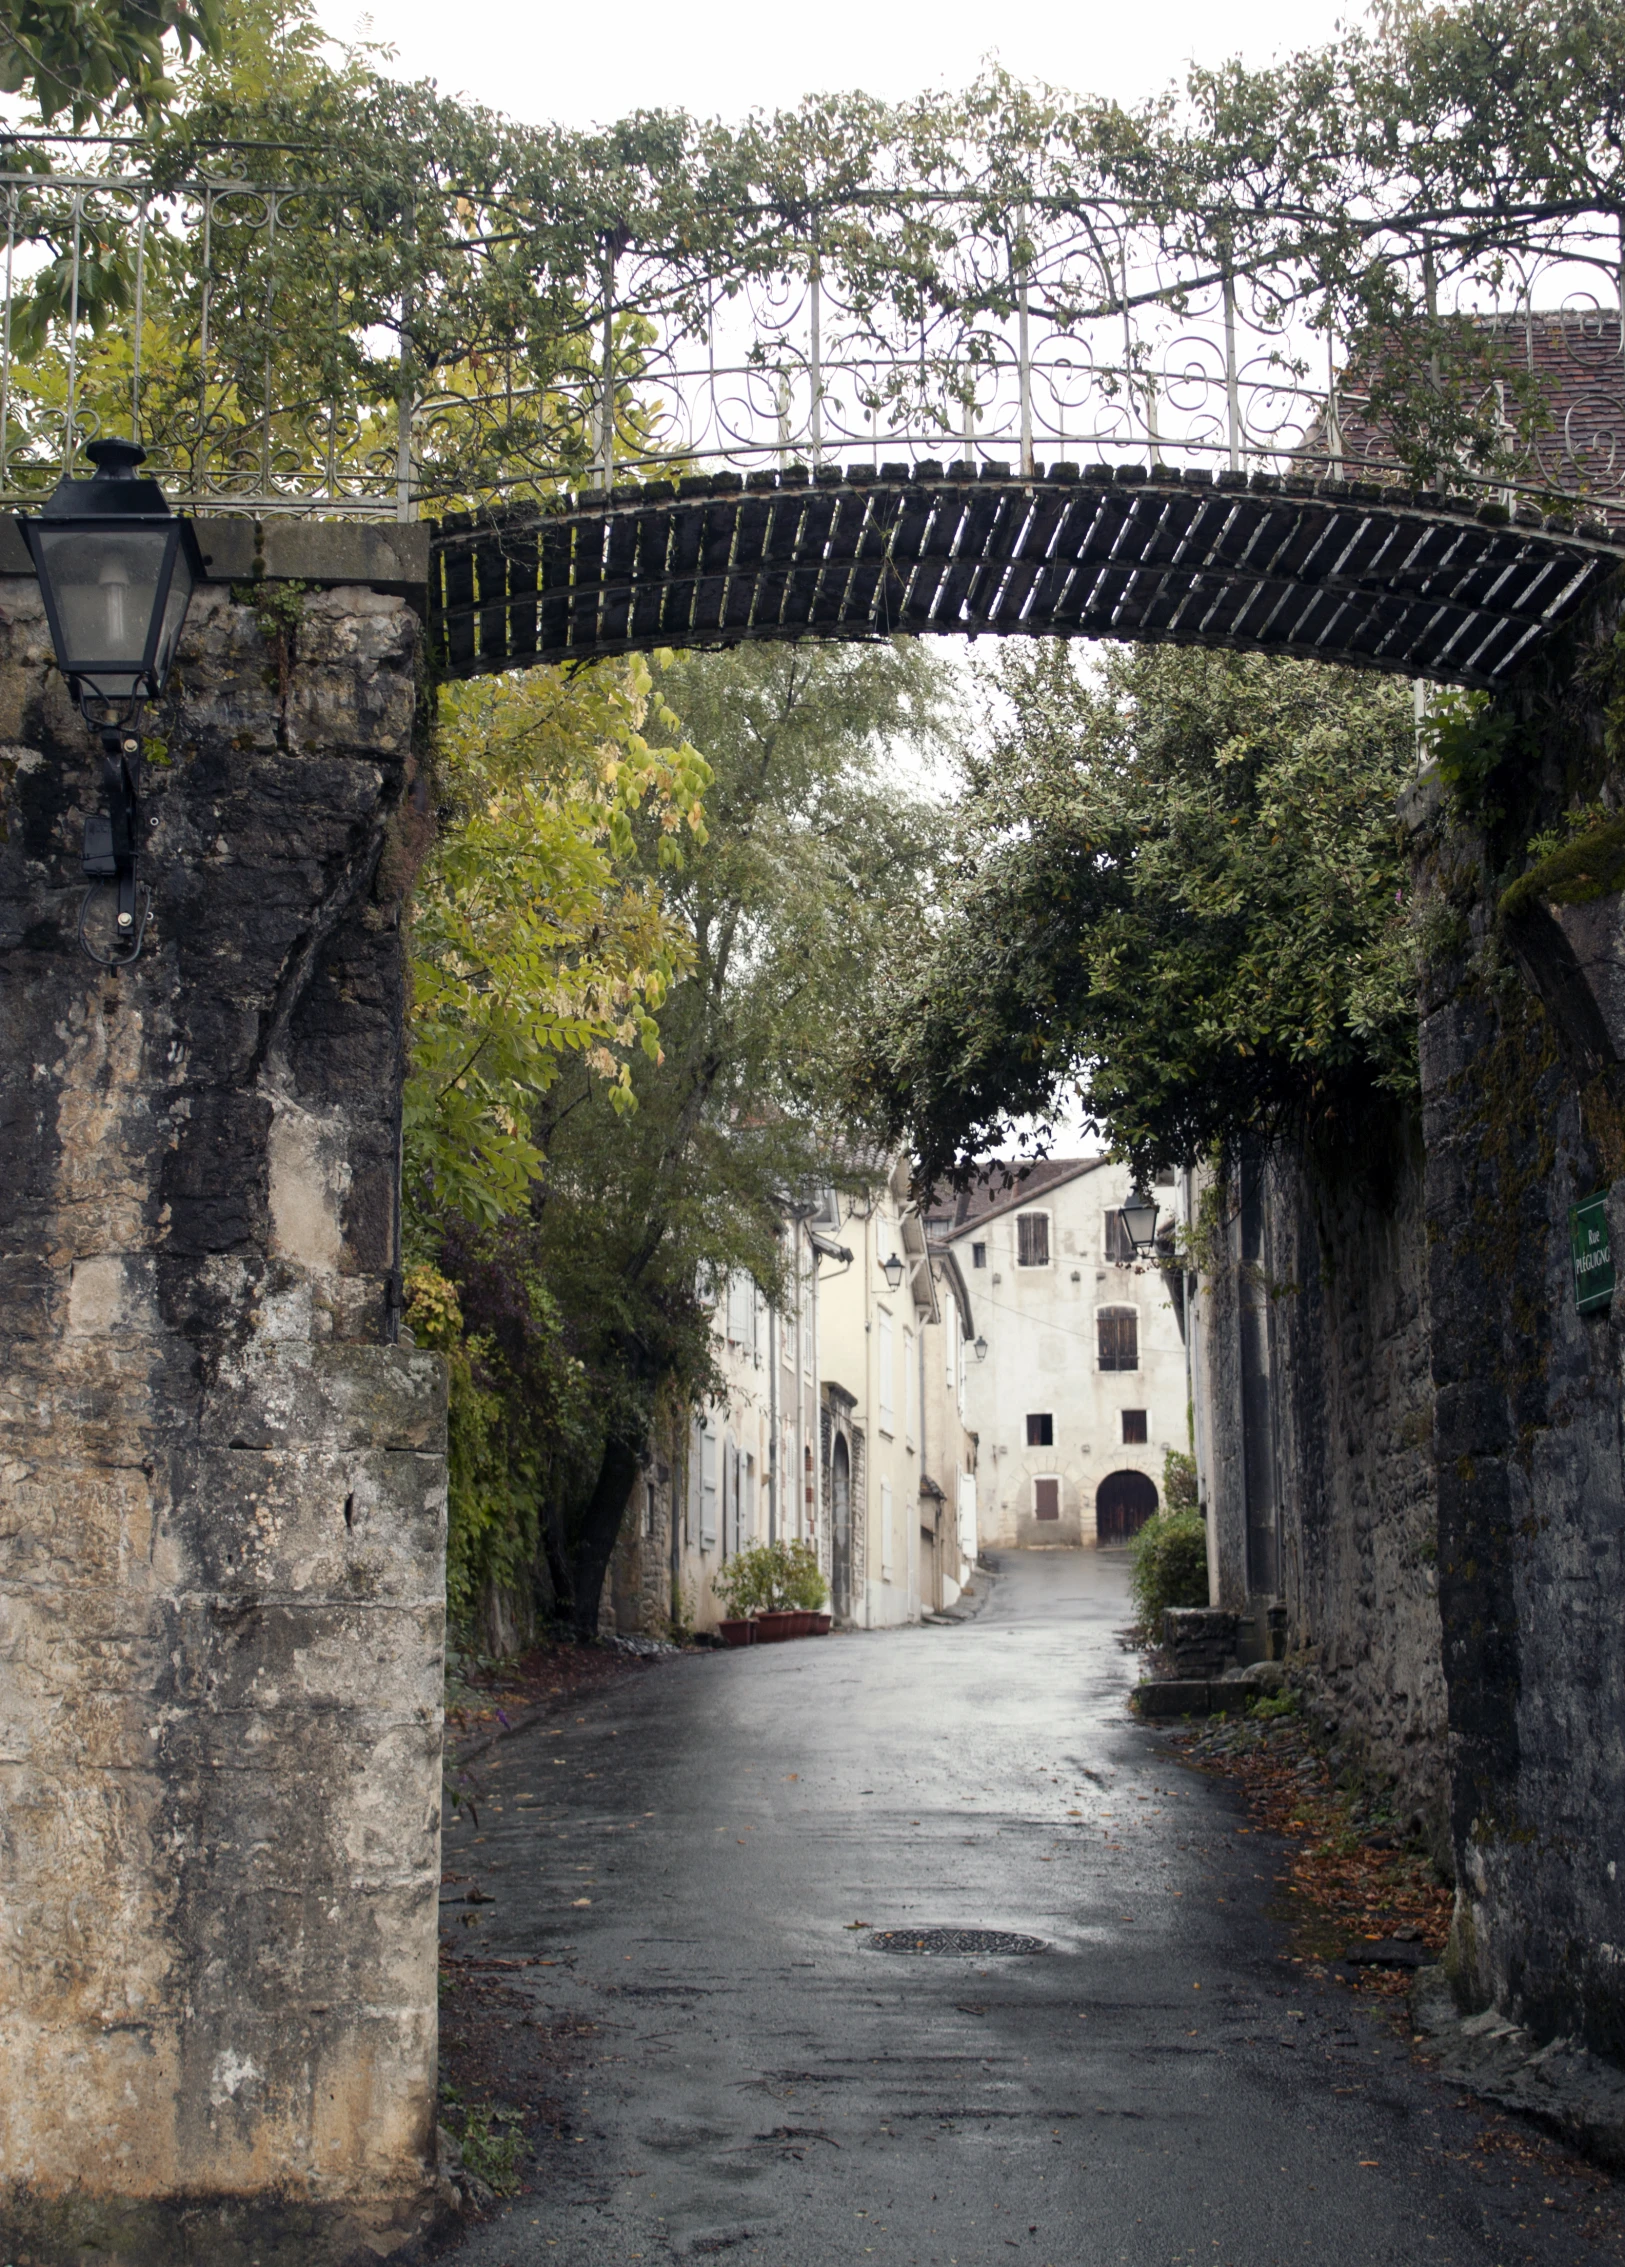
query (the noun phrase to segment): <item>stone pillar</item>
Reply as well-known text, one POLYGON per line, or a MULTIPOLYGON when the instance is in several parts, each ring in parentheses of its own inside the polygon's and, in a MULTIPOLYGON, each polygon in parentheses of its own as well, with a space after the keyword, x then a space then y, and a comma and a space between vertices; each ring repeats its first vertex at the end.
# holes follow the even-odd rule
POLYGON ((76 949, 83 815, 100 804, 98 749, 66 696, 13 522, 0 523, 0 2174, 0 2256, 51 2260, 314 2259, 361 2242, 384 2251, 422 2224, 433 2183, 444 1539, 444 1388, 439 1358, 397 1344, 403 1003, 400 899, 430 822, 420 773, 423 532, 225 520, 199 523, 213 582, 195 598, 169 700, 146 721, 144 877, 153 898, 143 958, 115 974, 76 949))

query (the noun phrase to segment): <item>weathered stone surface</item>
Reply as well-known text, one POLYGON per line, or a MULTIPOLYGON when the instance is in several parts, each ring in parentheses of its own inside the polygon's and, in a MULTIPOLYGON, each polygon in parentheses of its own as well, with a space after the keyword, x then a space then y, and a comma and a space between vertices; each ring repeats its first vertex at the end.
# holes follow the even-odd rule
MULTIPOLYGON (((1412 799, 1418 879, 1427 909, 1422 1045, 1441 1609, 1453 1755, 1453 1824, 1459 1883, 1449 1967, 1461 2005, 1518 2025, 1536 2047, 1561 2039, 1615 2060, 1625 2057, 1625 1882, 1618 1876, 1618 1821, 1625 1808, 1625 1482, 1621 1429, 1623 1307, 1583 1317, 1574 1311, 1567 1212, 1573 1201, 1605 1188, 1616 1257, 1625 1231, 1621 989, 1625 910, 1618 895, 1502 919, 1498 894, 1525 863, 1524 842, 1574 803, 1620 800, 1597 689, 1607 677, 1582 651, 1554 657, 1549 678, 1529 685, 1514 706, 1522 736, 1515 774, 1497 800, 1523 799, 1480 832, 1425 790, 1412 799)), ((1606 657, 1617 621, 1605 615, 1590 630, 1606 657)))
POLYGON ((1347 1754, 1395 1790, 1402 1820, 1449 1860, 1446 1709, 1438 1599, 1427 1263, 1420 1160, 1399 1134, 1387 1159, 1370 1158, 1334 1183, 1284 1154, 1243 1165, 1241 1197, 1230 1199, 1229 1257, 1204 1287, 1200 1338, 1213 1440, 1209 1466, 1220 1603, 1258 1625, 1252 1650, 1261 1651, 1266 1598, 1285 1602, 1287 1658, 1310 1713, 1334 1731, 1347 1754))
MULTIPOLYGON (((420 627, 403 597, 352 586, 305 595, 291 629, 216 586, 198 594, 142 784, 152 913, 142 960, 114 974, 76 951, 83 815, 101 803, 96 749, 52 668, 35 585, 0 573, 0 2038, 0 2250, 47 2259, 291 2258, 409 2237, 432 2201, 444 1538, 444 1385, 439 1358, 396 1345, 402 976, 397 900, 413 837, 420 627)), ((279 530, 280 571, 296 575, 297 535, 279 530)))
POLYGON ((1220 1676, 1235 1656, 1237 1617, 1233 1612, 1214 1608, 1168 1608, 1163 1615, 1163 1643, 1176 1677, 1209 1678, 1220 1676))

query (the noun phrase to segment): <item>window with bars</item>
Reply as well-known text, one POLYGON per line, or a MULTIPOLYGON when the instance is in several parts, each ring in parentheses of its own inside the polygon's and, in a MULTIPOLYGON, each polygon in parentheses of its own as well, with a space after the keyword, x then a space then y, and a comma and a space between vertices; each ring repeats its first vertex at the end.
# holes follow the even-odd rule
POLYGON ((1023 1268, 1047 1267, 1050 1263, 1050 1217, 1049 1212, 1022 1212, 1017 1215, 1018 1265, 1023 1268))
POLYGON ((1148 1439, 1148 1429, 1147 1412, 1142 1409, 1125 1409, 1121 1412, 1122 1420, 1122 1440, 1125 1445, 1144 1445, 1148 1439))
POLYGON ((1132 1371, 1138 1368, 1138 1313, 1133 1307, 1104 1307, 1097 1314, 1099 1366, 1102 1371, 1132 1371))

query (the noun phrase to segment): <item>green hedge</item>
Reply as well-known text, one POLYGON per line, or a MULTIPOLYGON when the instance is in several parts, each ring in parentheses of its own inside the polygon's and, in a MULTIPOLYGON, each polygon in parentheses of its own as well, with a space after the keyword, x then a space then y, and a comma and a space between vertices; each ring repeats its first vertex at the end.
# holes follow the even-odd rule
POLYGON ((1134 1539, 1131 1584, 1142 1632, 1151 1640, 1160 1640, 1164 1610, 1171 1607, 1206 1607, 1209 1602, 1205 1524, 1200 1511, 1172 1510, 1152 1516, 1134 1539))

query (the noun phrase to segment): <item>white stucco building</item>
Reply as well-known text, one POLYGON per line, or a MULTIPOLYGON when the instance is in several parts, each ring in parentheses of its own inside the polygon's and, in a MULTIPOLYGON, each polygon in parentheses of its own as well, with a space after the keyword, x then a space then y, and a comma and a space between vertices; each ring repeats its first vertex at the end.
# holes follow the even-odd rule
MULTIPOLYGON (((1037 1163, 1013 1187, 1003 1188, 997 1168, 969 1191, 932 1209, 930 1235, 957 1257, 987 1352, 966 1367, 966 1417, 979 1440, 978 1523, 984 1546, 1089 1545, 1127 1540, 1160 1501, 1164 1453, 1188 1448, 1186 1352, 1165 1277, 1152 1260, 1135 1260, 1116 1216, 1132 1187, 1127 1167, 1083 1157, 1037 1163)), ((1171 1175, 1154 1190, 1166 1221, 1177 1200, 1171 1175)))
POLYGON ((967 1337, 973 1335, 974 1299, 951 1253, 929 1243, 918 1207, 909 1194, 909 1163, 901 1158, 869 1193, 839 1199, 826 1233, 852 1260, 823 1270, 819 1293, 823 1494, 828 1507, 832 1601, 839 1619, 868 1628, 909 1622, 957 1598, 975 1557, 977 1446, 965 1415, 967 1337))

